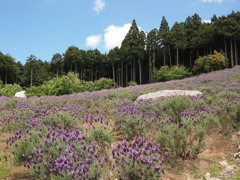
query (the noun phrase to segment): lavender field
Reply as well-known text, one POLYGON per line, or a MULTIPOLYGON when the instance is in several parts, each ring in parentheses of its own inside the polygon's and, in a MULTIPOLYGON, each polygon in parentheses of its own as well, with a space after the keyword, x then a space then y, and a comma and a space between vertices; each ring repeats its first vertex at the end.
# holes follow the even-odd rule
POLYGON ((78 179, 124 179, 128 180, 147 179, 161 179, 164 175, 164 167, 178 158, 185 160, 195 158, 204 148, 206 134, 211 130, 219 131, 226 136, 230 133, 239 129, 240 121, 240 66, 236 66, 232 69, 227 69, 181 80, 175 80, 167 82, 90 92, 69 95, 33 97, 25 99, 16 98, 0 97, 0 134, 10 134, 5 140, 5 146, 1 153, 0 170, 12 163, 27 167, 33 179, 55 179, 59 180, 78 179), (179 96, 151 101, 151 100, 135 102, 138 96, 162 90, 200 90, 204 96, 191 97, 179 96))

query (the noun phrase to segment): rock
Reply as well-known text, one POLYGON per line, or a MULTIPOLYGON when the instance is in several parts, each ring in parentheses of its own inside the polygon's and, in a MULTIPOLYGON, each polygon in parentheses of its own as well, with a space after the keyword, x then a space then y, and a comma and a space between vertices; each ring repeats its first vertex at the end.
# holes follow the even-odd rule
POLYGON ((153 100, 159 98, 170 97, 182 95, 183 96, 199 96, 203 95, 202 92, 198 91, 184 90, 162 90, 164 91, 160 91, 152 93, 142 95, 138 97, 136 101, 143 100, 147 100, 151 99, 153 100))
POLYGON ((210 180, 211 176, 212 175, 208 172, 207 172, 204 177, 205 177, 205 180, 210 180))
POLYGON ((227 166, 228 165, 227 161, 222 161, 218 163, 222 166, 227 166))
POLYGON ((225 178, 230 178, 236 175, 235 170, 236 170, 236 166, 234 165, 230 165, 232 166, 226 166, 222 173, 219 175, 225 178))
POLYGON ((25 92, 27 91, 21 91, 16 93, 15 93, 14 97, 26 98, 25 92))

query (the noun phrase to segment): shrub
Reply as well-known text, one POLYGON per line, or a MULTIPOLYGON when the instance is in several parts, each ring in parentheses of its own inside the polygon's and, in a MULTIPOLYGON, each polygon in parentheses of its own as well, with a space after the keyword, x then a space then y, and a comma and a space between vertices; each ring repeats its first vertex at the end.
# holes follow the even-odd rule
POLYGON ((167 66, 161 66, 159 70, 155 70, 154 73, 155 80, 158 82, 165 81, 171 80, 170 79, 169 77, 168 74, 170 70, 171 69, 167 66))
POLYGON ((73 73, 68 73, 66 77, 66 75, 52 79, 52 80, 46 82, 41 86, 35 87, 31 87, 26 90, 26 94, 28 97, 32 96, 51 95, 60 95, 69 94, 73 93, 80 92, 80 80, 78 79, 78 75, 73 73))
MULTIPOLYGON (((22 91, 22 89, 20 85, 16 84, 7 84, 3 86, 4 87, 0 89, 0 96, 7 96, 11 97, 15 95, 16 92, 22 91)), ((1 88, 1 83, 0 86, 1 88)))
POLYGON ((129 83, 128 81, 128 86, 136 86, 137 84, 138 83, 134 81, 130 81, 129 83))
POLYGON ((192 71, 198 74, 203 73, 207 73, 211 71, 211 65, 208 57, 206 56, 201 57, 201 55, 195 62, 195 63, 192 70, 194 70, 192 71))
POLYGON ((180 112, 185 111, 183 110, 191 109, 193 107, 193 103, 189 96, 176 96, 175 97, 169 98, 164 101, 162 105, 164 109, 166 109, 168 115, 176 122, 180 122, 181 120, 180 112))
POLYGON ((209 56, 208 54, 208 58, 210 63, 213 70, 218 70, 224 68, 226 64, 226 61, 224 55, 223 55, 220 53, 219 53, 215 50, 213 55, 210 54, 209 56))
POLYGON ((104 78, 100 78, 100 79, 94 82, 94 90, 109 89, 113 88, 115 85, 112 79, 104 78))
POLYGON ((106 146, 110 147, 114 139, 112 134, 106 129, 99 127, 97 127, 97 128, 90 131, 87 137, 87 140, 90 141, 95 141, 100 147, 104 147, 106 146))
POLYGON ((182 157, 183 159, 190 158, 194 158, 200 153, 204 146, 205 129, 203 128, 201 124, 195 124, 193 120, 184 118, 182 118, 180 123, 168 124, 164 125, 160 131, 158 132, 157 141, 159 143, 163 146, 162 147, 169 151, 173 156, 173 158, 178 157, 182 157))
POLYGON ((197 74, 203 73, 207 73, 212 71, 214 70, 218 70, 224 68, 226 65, 226 61, 227 61, 225 57, 222 53, 218 53, 215 49, 214 51, 214 54, 209 54, 211 55, 201 57, 201 56, 196 60, 192 70, 197 74))
POLYGON ((45 125, 50 125, 54 127, 58 125, 59 123, 64 128, 71 126, 76 126, 78 125, 80 121, 77 119, 72 117, 70 114, 66 113, 60 113, 58 114, 53 114, 46 116, 43 117, 42 122, 45 125))
POLYGON ((162 166, 163 160, 161 157, 160 153, 161 151, 160 144, 155 145, 152 141, 148 140, 144 137, 133 138, 135 139, 131 142, 126 141, 118 142, 116 146, 117 147, 115 147, 111 149, 112 153, 112 156, 115 161, 116 168, 113 168, 113 172, 117 170, 117 177, 120 179, 125 179, 123 180, 132 179, 132 180, 143 179, 156 180, 160 179, 163 168, 162 166))
POLYGON ((167 66, 161 66, 159 70, 155 70, 154 73, 155 80, 158 82, 166 81, 170 80, 179 79, 183 79, 183 78, 191 76, 191 73, 186 67, 182 66, 174 66, 170 68, 167 66))

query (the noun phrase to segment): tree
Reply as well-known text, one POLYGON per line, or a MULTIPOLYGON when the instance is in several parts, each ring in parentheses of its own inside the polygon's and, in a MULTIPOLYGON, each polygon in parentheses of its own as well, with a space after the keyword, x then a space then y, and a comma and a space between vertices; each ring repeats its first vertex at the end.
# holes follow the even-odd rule
POLYGON ((76 74, 78 71, 78 65, 80 64, 81 58, 81 53, 78 47, 74 46, 69 46, 64 55, 64 61, 65 71, 68 72, 73 72, 73 65, 75 66, 75 70, 74 70, 76 74))
POLYGON ((163 16, 161 22, 159 30, 159 39, 160 47, 163 48, 164 56, 164 67, 166 64, 166 47, 168 47, 169 53, 169 62, 170 66, 172 66, 171 57, 170 49, 169 44, 169 35, 170 29, 168 25, 168 23, 165 17, 166 16, 163 16))
POLYGON ((159 44, 158 35, 158 30, 156 29, 154 29, 150 31, 147 35, 147 46, 149 62, 149 82, 153 82, 153 71, 155 70, 156 58, 156 50, 159 44))
POLYGON ((137 25, 135 19, 134 19, 131 26, 129 31, 125 37, 125 38, 122 43, 122 47, 123 45, 126 49, 128 53, 129 58, 132 60, 131 69, 131 79, 132 81, 136 81, 136 60, 138 55, 139 37, 139 30, 137 25))
POLYGON ((49 71, 50 64, 47 62, 46 61, 44 62, 33 55, 30 55, 27 59, 24 67, 23 80, 22 84, 25 86, 37 86, 42 85, 44 81, 50 80, 49 71))
POLYGON ((59 74, 59 69, 61 68, 61 64, 63 60, 62 55, 59 53, 55 53, 52 58, 51 60, 51 64, 53 64, 55 70, 56 67, 56 75, 58 78, 59 74))
POLYGON ((116 76, 115 69, 115 65, 120 59, 119 52, 119 48, 117 47, 114 48, 109 51, 107 58, 108 56, 108 59, 112 66, 112 72, 113 78, 113 82, 116 83, 116 78, 115 74, 116 76))
POLYGON ((5 84, 10 83, 15 83, 16 81, 19 69, 17 65, 17 63, 16 63, 14 58, 7 54, 8 55, 4 55, 4 54, 0 52, 0 78, 5 84))
POLYGON ((176 22, 173 26, 170 33, 170 37, 171 41, 174 46, 175 50, 176 48, 176 52, 177 56, 176 54, 177 59, 176 64, 178 67, 179 63, 179 49, 185 49, 186 47, 187 42, 186 35, 186 34, 182 25, 176 22))
POLYGON ((199 15, 195 13, 194 15, 190 17, 190 16, 187 17, 184 24, 184 27, 186 31, 187 37, 187 47, 191 50, 190 53, 190 60, 189 58, 190 63, 190 67, 192 67, 192 55, 193 51, 196 51, 196 57, 199 57, 199 42, 200 38, 199 34, 201 30, 202 22, 202 21, 199 15))
POLYGON ((235 37, 238 31, 238 27, 239 25, 235 18, 222 16, 216 23, 216 27, 217 31, 218 34, 224 37, 224 43, 226 56, 228 54, 227 51, 226 39, 230 39, 230 45, 231 63, 231 67, 235 66, 234 65, 233 56, 233 45, 234 35, 235 37))

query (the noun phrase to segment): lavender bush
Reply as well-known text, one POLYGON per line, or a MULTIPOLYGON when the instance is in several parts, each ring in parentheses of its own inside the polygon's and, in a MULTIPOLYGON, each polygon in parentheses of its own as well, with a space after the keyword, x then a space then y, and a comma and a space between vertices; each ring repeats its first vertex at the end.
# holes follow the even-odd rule
POLYGON ((226 135, 240 127, 240 66, 180 80, 174 80, 162 83, 157 83, 105 90, 58 96, 45 96, 22 99, 0 96, 0 132, 12 134, 6 140, 6 152, 14 151, 12 157, 6 156, 0 159, 14 160, 16 164, 22 164, 28 168, 35 179, 160 179, 164 170, 164 164, 169 158, 176 159, 180 157, 184 159, 196 157, 204 146, 204 136, 212 129, 226 135), (133 102, 140 95, 166 89, 199 90, 203 91, 203 97, 186 97, 164 98, 153 101, 149 100, 138 102, 133 102))

